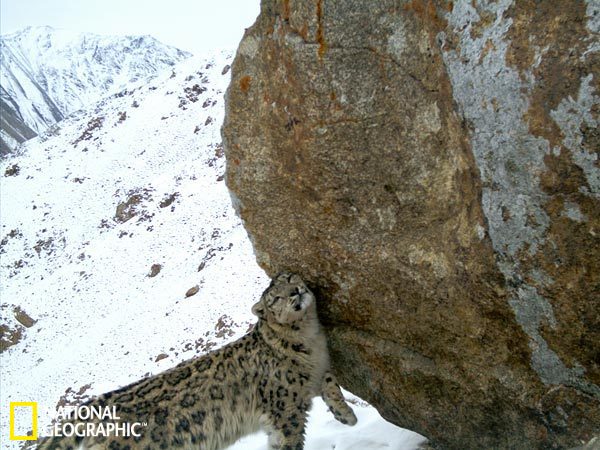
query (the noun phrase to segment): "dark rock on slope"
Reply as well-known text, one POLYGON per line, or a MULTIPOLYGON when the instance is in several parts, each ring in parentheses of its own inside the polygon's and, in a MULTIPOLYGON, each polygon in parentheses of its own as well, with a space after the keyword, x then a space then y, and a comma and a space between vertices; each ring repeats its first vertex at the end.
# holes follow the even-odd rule
POLYGON ((394 1, 263 1, 260 15, 240 44, 232 69, 223 134, 227 161, 227 181, 235 205, 251 237, 259 263, 270 275, 285 268, 301 273, 320 296, 320 315, 328 330, 334 367, 344 386, 373 403, 388 420, 428 436, 439 448, 569 448, 600 432, 599 308, 600 274, 598 131, 598 38, 600 15, 596 2, 497 2, 475 7, 470 2, 394 1))
POLYGON ((38 135, 24 122, 22 117, 18 114, 18 109, 11 99, 6 97, 4 89, 0 86, 0 129, 4 132, 0 134, 0 156, 4 156, 12 152, 17 145, 38 135))

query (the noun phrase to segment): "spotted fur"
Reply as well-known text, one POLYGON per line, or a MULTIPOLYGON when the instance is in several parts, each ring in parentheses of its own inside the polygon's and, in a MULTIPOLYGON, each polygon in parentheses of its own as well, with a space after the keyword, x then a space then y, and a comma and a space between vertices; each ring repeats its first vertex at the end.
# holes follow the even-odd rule
POLYGON ((321 330, 316 314, 315 297, 298 275, 282 272, 272 281, 252 310, 259 320, 253 329, 240 339, 204 356, 184 362, 172 369, 93 399, 88 405, 115 406, 122 422, 146 422, 147 426, 139 429, 141 437, 85 438, 79 441, 72 438, 49 438, 39 446, 40 450, 61 449, 121 450, 190 449, 216 450, 225 448, 243 436, 262 429, 268 433, 269 450, 302 450, 304 446, 304 434, 308 411, 313 397, 321 395, 336 419, 344 424, 355 425, 356 418, 352 410, 346 403, 334 376, 329 370, 329 359, 325 337, 321 330))

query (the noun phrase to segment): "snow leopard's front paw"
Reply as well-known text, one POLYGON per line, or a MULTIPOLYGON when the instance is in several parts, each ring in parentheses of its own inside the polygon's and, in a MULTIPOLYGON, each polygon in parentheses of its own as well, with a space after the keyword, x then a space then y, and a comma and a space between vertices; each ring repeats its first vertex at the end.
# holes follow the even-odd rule
POLYGON ((344 424, 352 426, 357 423, 357 419, 352 409, 347 403, 333 374, 326 372, 323 380, 322 391, 322 397, 335 419, 344 424))

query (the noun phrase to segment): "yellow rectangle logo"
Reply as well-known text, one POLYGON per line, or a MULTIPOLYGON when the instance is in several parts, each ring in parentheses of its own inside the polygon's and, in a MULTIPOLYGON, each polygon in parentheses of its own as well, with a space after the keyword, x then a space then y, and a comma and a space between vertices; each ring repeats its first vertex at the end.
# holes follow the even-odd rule
POLYGON ((38 417, 37 410, 37 402, 10 402, 9 419, 9 425, 10 431, 9 440, 37 440, 38 436, 37 421, 38 417), (15 434, 15 408, 21 408, 23 407, 27 407, 31 408, 32 420, 32 436, 20 436, 15 434))

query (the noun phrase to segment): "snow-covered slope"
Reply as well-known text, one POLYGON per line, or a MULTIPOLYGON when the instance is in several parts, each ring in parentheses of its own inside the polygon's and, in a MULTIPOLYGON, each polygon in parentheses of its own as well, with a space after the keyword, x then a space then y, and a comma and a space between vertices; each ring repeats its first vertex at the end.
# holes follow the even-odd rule
MULTIPOLYGON (((223 95, 229 79, 230 54, 222 53, 209 60, 190 59, 147 85, 130 88, 68 118, 23 145, 19 154, 0 162, 0 360, 0 436, 2 448, 17 449, 19 443, 7 441, 9 402, 38 402, 40 431, 50 424, 56 408, 135 381, 145 375, 157 373, 244 334, 255 320, 249 310, 269 281, 256 263, 245 231, 233 211, 223 179, 224 163, 219 129, 223 116, 223 95)), ((423 439, 418 435, 395 427, 382 420, 373 408, 352 397, 360 423, 351 428, 335 422, 319 399, 315 402, 307 432, 307 449, 414 449, 423 439)), ((230 450, 265 449, 266 437, 260 434, 245 438, 230 450)))
MULTIPOLYGON (((121 90, 129 83, 155 76, 191 55, 175 48, 163 44, 149 36, 103 36, 87 33, 79 33, 47 27, 29 27, 18 32, 0 37, 0 51, 2 56, 0 76, 2 111, 6 111, 37 134, 72 112, 94 103, 103 97, 121 90)), ((2 131, 3 149, 13 143, 10 138, 21 143, 23 133, 15 135, 14 127, 6 127, 3 120, 2 131)))

